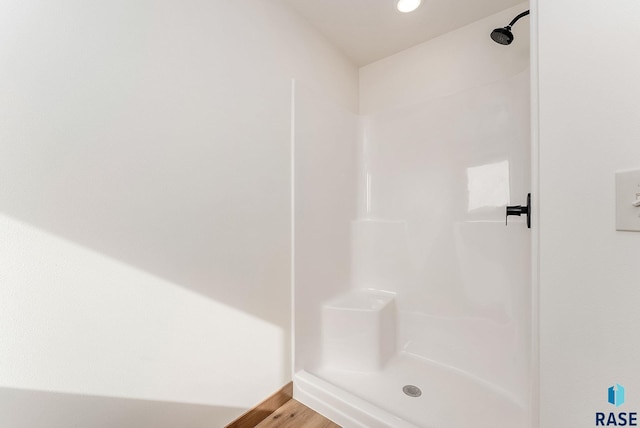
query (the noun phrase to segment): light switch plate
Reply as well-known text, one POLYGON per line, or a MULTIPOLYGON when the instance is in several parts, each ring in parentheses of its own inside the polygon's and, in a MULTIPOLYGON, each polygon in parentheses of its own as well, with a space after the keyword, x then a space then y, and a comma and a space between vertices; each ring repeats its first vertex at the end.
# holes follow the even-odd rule
POLYGON ((640 199, 640 169, 638 170, 616 172, 616 229, 620 231, 640 231, 640 207, 634 207, 633 203, 640 199))

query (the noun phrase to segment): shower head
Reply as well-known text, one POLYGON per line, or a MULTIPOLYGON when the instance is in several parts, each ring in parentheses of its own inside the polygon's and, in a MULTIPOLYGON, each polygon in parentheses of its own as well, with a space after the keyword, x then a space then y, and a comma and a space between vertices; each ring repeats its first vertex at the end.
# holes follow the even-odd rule
POLYGON ((509 45, 514 41, 514 36, 511 30, 512 26, 521 18, 530 14, 530 10, 526 10, 528 11, 523 12, 518 15, 505 27, 501 28, 497 28, 492 31, 491 36, 492 40, 502 45, 509 45))
POLYGON ((504 45, 508 45, 512 43, 514 39, 513 33, 511 31, 511 26, 506 26, 508 27, 494 29, 491 34, 491 38, 497 43, 504 45))

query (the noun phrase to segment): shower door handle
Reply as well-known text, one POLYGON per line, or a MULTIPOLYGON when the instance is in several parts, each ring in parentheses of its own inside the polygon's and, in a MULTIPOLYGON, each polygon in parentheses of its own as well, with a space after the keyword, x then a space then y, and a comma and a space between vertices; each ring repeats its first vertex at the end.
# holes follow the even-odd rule
POLYGON ((527 206, 516 205, 512 206, 507 206, 506 209, 505 225, 509 224, 508 223, 508 216, 520 216, 523 214, 527 216, 527 227, 531 229, 531 194, 529 193, 527 197, 527 206))

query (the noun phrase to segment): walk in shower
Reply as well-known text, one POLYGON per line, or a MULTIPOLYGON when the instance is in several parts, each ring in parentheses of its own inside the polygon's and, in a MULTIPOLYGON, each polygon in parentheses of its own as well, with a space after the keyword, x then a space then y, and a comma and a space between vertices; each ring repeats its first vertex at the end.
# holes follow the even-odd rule
POLYGON ((294 397, 346 427, 520 428, 530 426, 532 330, 531 321, 531 237, 525 218, 510 217, 505 226, 505 207, 525 203, 531 188, 529 37, 524 23, 516 41, 508 47, 495 44, 489 37, 491 30, 529 5, 523 4, 361 69, 361 115, 344 110, 301 82, 293 83, 293 199, 294 397))

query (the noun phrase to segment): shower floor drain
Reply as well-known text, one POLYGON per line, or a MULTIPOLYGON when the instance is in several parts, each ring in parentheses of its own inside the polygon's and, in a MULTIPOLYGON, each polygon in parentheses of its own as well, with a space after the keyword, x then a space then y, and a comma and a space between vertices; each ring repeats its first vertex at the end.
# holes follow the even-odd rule
POLYGON ((423 394, 422 393, 421 389, 416 386, 412 385, 405 385, 402 389, 405 394, 411 397, 419 397, 423 394))

